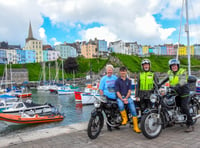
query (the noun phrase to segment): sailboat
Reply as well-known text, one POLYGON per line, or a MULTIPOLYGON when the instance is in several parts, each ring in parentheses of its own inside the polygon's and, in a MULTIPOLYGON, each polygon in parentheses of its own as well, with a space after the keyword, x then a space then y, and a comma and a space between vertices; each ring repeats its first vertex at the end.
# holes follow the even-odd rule
POLYGON ((40 84, 40 80, 39 82, 39 86, 37 86, 37 90, 40 91, 45 91, 49 90, 49 86, 50 85, 46 84, 46 79, 45 66, 45 62, 43 62, 42 65, 42 75, 44 75, 40 77, 43 77, 43 83, 45 84, 41 85, 40 84))
POLYGON ((74 92, 79 90, 79 87, 74 86, 69 84, 64 84, 64 71, 63 64, 64 66, 63 61, 62 59, 62 74, 63 86, 59 87, 58 88, 56 92, 57 94, 62 95, 70 94, 74 94, 74 92))

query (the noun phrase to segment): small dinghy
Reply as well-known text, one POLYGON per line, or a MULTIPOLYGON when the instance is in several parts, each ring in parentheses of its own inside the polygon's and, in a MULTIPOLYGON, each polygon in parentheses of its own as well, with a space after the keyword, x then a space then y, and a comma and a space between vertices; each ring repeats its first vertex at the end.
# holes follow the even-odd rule
POLYGON ((21 113, 20 115, 16 115, 10 114, 0 113, 0 120, 1 120, 14 123, 23 124, 33 124, 44 123, 53 122, 62 121, 64 118, 65 117, 60 114, 52 114, 41 116, 37 114, 32 115, 25 113, 21 113))

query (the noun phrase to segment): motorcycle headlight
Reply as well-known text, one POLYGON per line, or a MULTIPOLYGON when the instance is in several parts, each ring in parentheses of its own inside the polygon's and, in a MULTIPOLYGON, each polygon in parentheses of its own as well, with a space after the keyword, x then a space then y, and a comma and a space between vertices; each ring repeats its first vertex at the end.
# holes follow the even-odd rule
POLYGON ((100 102, 99 101, 95 101, 94 104, 95 108, 99 108, 100 106, 100 102))
POLYGON ((150 99, 151 102, 154 103, 157 101, 157 96, 155 94, 151 94, 150 99))

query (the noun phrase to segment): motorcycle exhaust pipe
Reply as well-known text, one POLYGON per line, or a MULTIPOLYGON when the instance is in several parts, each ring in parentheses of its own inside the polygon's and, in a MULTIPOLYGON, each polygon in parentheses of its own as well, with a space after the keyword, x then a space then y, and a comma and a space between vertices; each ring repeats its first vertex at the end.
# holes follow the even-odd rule
POLYGON ((115 127, 121 125, 119 124, 114 124, 116 125, 111 124, 107 121, 105 122, 111 127, 115 127))
POLYGON ((194 120, 200 118, 200 114, 196 115, 196 116, 192 118, 194 120))

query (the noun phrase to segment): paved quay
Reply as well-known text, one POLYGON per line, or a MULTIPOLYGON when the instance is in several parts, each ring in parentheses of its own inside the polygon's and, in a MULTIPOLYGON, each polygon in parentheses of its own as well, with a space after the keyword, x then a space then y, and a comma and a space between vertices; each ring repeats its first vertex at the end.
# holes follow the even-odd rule
POLYGON ((89 139, 87 135, 86 129, 87 127, 87 123, 82 123, 61 127, 46 129, 27 133, 23 133, 15 135, 3 137, 0 137, 0 147, 19 148, 200 148, 200 122, 198 121, 195 126, 195 131, 190 133, 184 133, 185 127, 180 127, 180 124, 170 128, 164 129, 159 137, 155 139, 150 140, 145 138, 142 134, 138 134, 132 131, 132 130, 128 125, 120 128, 120 130, 114 130, 110 132, 104 127, 98 138, 94 140, 89 139))

